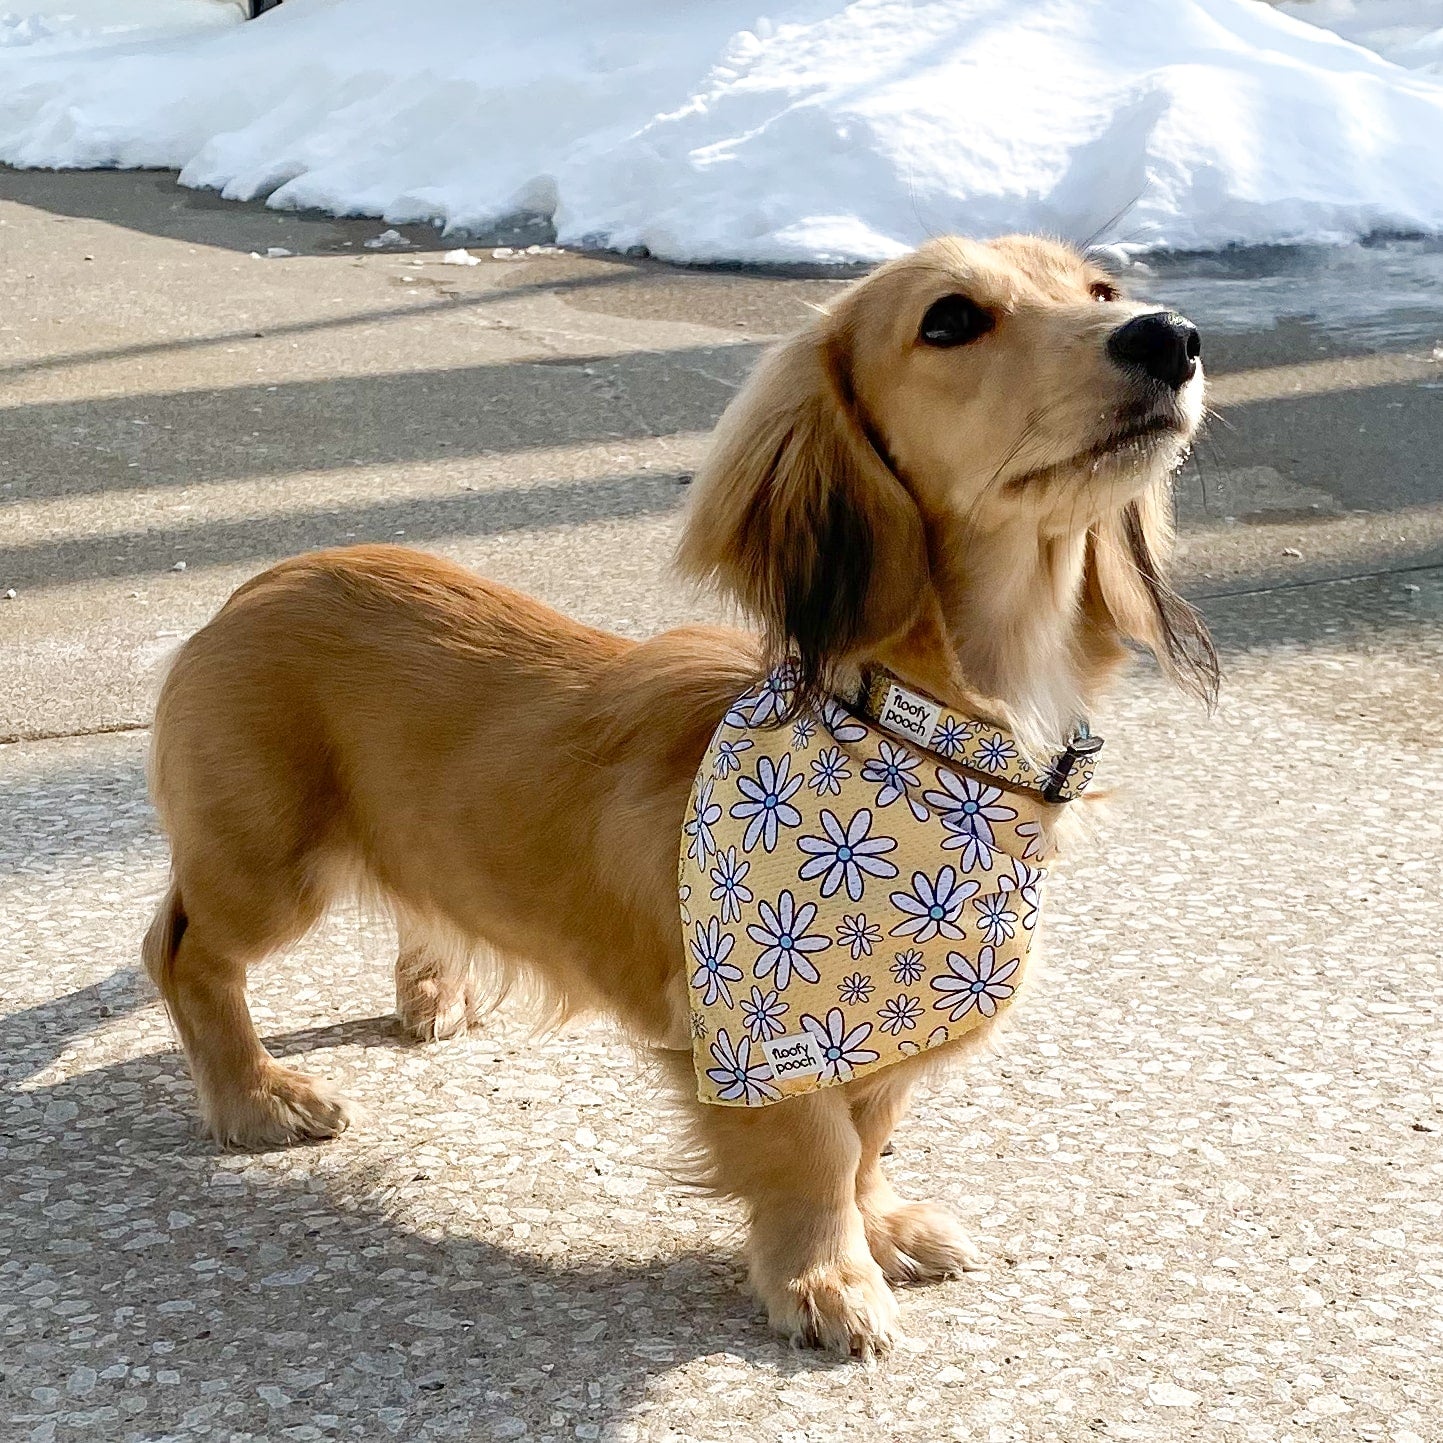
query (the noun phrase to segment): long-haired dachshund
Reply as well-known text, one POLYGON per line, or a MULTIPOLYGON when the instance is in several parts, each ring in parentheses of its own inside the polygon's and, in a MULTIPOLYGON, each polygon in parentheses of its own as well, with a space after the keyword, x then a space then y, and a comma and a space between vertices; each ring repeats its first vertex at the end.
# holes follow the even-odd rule
POLYGON ((1125 301, 1108 276, 1063 244, 1013 237, 990 244, 940 239, 875 271, 767 357, 724 415, 696 487, 679 554, 685 573, 711 581, 754 616, 761 634, 688 627, 638 643, 592 629, 445 561, 401 547, 365 546, 301 556, 248 581, 179 653, 158 701, 152 763, 153 794, 173 849, 173 877, 143 950, 184 1044, 208 1129, 222 1145, 255 1148, 332 1136, 348 1126, 347 1100, 264 1051, 246 1006, 247 967, 308 932, 341 892, 383 897, 398 923, 397 1010, 406 1029, 424 1039, 463 1030, 485 991, 520 975, 541 983, 561 1012, 604 1009, 669 1064, 713 1188, 745 1205, 751 1278, 777 1329, 797 1340, 864 1356, 886 1349, 896 1329, 893 1283, 942 1279, 968 1266, 974 1251, 949 1211, 895 1194, 878 1160, 920 1074, 959 1048, 951 1043, 854 1081, 760 1108, 698 1104, 688 1036, 687 961, 678 910, 678 841, 697 764, 732 701, 787 657, 802 701, 847 692, 867 668, 883 667, 915 689, 1047 747, 1069 736, 1133 641, 1195 693, 1215 690, 1216 661, 1199 617, 1168 588, 1170 482, 1204 411, 1198 332, 1180 316, 1125 301))

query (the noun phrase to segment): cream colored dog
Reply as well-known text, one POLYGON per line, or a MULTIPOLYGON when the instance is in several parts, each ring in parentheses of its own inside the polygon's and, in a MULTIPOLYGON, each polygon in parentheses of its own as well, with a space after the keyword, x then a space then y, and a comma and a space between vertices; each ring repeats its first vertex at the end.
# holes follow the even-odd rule
POLYGON ((682 816, 699 758, 729 703, 782 655, 793 656, 807 699, 850 685, 865 665, 884 666, 917 689, 1055 748, 1088 710, 1131 639, 1197 692, 1213 690, 1217 667, 1200 620, 1164 583, 1170 479, 1203 413, 1197 332, 1182 318, 1123 301, 1106 275, 1060 244, 1015 237, 988 245, 941 239, 876 271, 765 360, 722 419, 686 524, 681 565, 732 594, 759 622, 760 637, 721 629, 681 629, 638 643, 594 630, 451 564, 401 547, 356 547, 297 558, 247 582, 177 656, 154 721, 153 793, 173 848, 173 881, 145 943, 145 956, 185 1046, 208 1128, 223 1145, 254 1148, 331 1136, 347 1126, 349 1107, 328 1085, 277 1063, 262 1047, 246 1007, 246 968, 310 930, 340 891, 360 884, 386 899, 399 923, 398 1014, 416 1037, 444 1036, 466 1025, 478 979, 523 973, 544 983, 560 1009, 602 1008, 670 1060, 713 1186, 746 1206, 752 1280, 776 1327, 795 1339, 864 1356, 887 1348, 897 1321, 891 1284, 943 1278, 967 1266, 972 1246, 947 1210, 896 1196, 878 1161, 928 1055, 855 1082, 762 1108, 706 1108, 695 1101, 676 875, 682 816))

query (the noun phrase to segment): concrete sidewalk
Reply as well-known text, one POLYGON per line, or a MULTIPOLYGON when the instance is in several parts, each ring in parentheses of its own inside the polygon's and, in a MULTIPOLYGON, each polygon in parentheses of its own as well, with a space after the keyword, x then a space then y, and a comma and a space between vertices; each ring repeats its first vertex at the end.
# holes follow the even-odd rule
POLYGON ((1050 968, 992 1058, 924 1099, 895 1142, 899 1190, 952 1201, 990 1259, 987 1273, 903 1298, 907 1344, 875 1372, 794 1353, 770 1337, 742 1289, 735 1216, 669 1182, 670 1131, 633 1059, 592 1029, 539 1042, 509 1013, 463 1043, 406 1048, 389 1021, 388 937, 344 915, 255 986, 270 1047, 336 1080, 371 1109, 369 1123, 324 1148, 220 1158, 194 1136, 189 1082, 134 962, 165 863, 143 796, 144 724, 156 666, 238 581, 284 553, 341 539, 404 539, 451 555, 601 624, 639 635, 700 613, 665 572, 679 505, 709 427, 766 340, 797 325, 837 280, 682 272, 615 258, 530 254, 452 266, 427 232, 409 249, 366 248, 382 225, 280 216, 178 191, 161 175, 0 175, 0 593, 4 675, 0 797, 0 1439, 768 1439, 1432 1440, 1443 1334, 1443 1081, 1438 1043, 1443 682, 1440 321, 1417 280, 1438 262, 1429 248, 1179 263, 1147 280, 1199 321, 1226 422, 1181 481, 1187 586, 1204 599, 1228 669, 1223 708, 1207 719, 1140 669, 1099 724, 1115 798, 1090 849, 1058 867, 1049 923, 1050 968))

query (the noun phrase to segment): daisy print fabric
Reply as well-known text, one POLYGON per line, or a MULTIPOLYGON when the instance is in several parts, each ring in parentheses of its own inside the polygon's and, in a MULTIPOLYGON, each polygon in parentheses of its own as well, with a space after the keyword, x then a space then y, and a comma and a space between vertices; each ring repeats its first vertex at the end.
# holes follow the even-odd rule
POLYGON ((1006 1009, 1020 986, 1039 911, 1045 775, 1030 768, 1012 737, 941 712, 922 718, 931 748, 873 722, 886 698, 879 698, 864 718, 831 699, 813 714, 791 717, 784 669, 733 702, 703 758, 687 811, 680 848, 694 1056, 700 1100, 717 1105, 758 1106, 846 1081, 961 1036, 1006 1009), (1040 789, 1031 792, 1016 778, 1024 771, 1040 789))

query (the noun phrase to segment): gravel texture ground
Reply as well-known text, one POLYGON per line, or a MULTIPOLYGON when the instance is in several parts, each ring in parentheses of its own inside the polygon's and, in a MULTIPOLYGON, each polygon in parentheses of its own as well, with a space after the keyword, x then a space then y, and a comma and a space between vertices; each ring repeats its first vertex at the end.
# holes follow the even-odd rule
MULTIPOLYGON (((592 1027, 540 1038, 510 1009, 454 1044, 404 1045, 390 1015, 390 938, 351 914, 255 976, 257 1019, 273 1050, 343 1085, 370 1117, 335 1144, 257 1156, 219 1155, 196 1134, 190 1082, 136 956, 166 865, 144 795, 144 731, 98 732, 142 720, 148 664, 292 533, 271 531, 273 495, 199 489, 182 515, 144 513, 163 483, 141 483, 60 517, 15 503, 32 590, 0 618, 24 660, 9 700, 18 730, 77 732, 0 747, 0 1440, 495 1439, 817 1443, 846 1439, 1433 1443, 1443 1402, 1443 1057, 1439 1041, 1443 760, 1443 574, 1394 544, 1395 568, 1348 581, 1291 585, 1273 573, 1207 601, 1228 671, 1222 709, 1210 719, 1139 667, 1097 725, 1108 738, 1093 837, 1055 870, 1043 968, 997 1050, 923 1097, 896 1137, 892 1170, 902 1192, 955 1205, 988 1258, 985 1272, 903 1297, 904 1343, 873 1370, 793 1351, 770 1335, 743 1286, 736 1215, 674 1181, 670 1129, 643 1063, 592 1027), (191 537, 213 508, 235 545, 171 578, 164 525, 191 537), (79 535, 70 566, 43 566, 45 545, 79 535), (155 597, 143 625, 115 617, 155 597)), ((646 630, 696 610, 663 573, 676 522, 672 503, 529 529, 437 528, 433 544, 627 631, 646 630)), ((236 263, 126 219, 74 221, 114 279, 175 250, 174 291, 125 323, 136 342, 209 319, 205 271, 236 263)), ((68 497, 61 446, 76 444, 81 480, 130 463, 83 431, 94 419, 83 366, 70 399, 17 404, 36 439, 10 473, 68 497)), ((617 383, 660 467, 679 465, 727 391, 729 351, 698 364, 722 380, 683 403, 661 371, 617 383)), ((741 283, 713 316, 659 273, 650 304, 713 331, 790 299, 791 281, 741 283)), ((306 484, 308 501, 343 529, 347 486, 403 489, 413 455, 306 484)), ((346 414, 304 411, 267 439, 274 459, 346 414)), ((43 356, 71 344, 40 312, 17 314, 21 347, 43 356)), ((1247 543, 1307 547, 1331 523, 1282 518, 1247 543)), ((1200 573, 1229 554, 1226 534, 1194 531, 1189 563, 1200 573)), ((230 436, 185 442, 239 487, 230 436)), ((610 440, 592 438, 563 464, 604 476, 610 440)), ((596 347, 646 346, 611 313, 596 347)), ((143 354, 95 403, 147 385, 143 354)), ((445 389, 435 424, 465 430, 445 389)), ((547 478, 509 475, 523 501, 547 478)), ((1386 425, 1392 390, 1371 391, 1386 425)), ((0 213, 23 232, 27 207, 0 213)))

